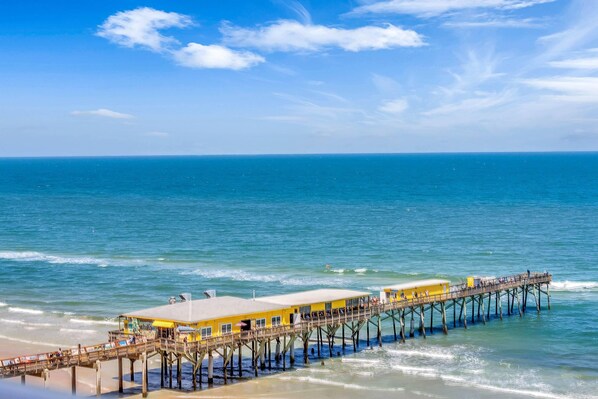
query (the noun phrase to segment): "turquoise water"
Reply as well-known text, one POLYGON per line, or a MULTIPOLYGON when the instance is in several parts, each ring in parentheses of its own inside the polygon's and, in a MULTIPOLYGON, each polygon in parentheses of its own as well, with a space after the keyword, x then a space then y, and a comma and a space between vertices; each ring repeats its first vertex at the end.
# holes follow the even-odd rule
POLYGON ((377 291, 381 285, 428 277, 444 277, 456 282, 471 274, 495 276, 530 270, 553 272, 553 310, 467 329, 452 330, 446 338, 438 334, 426 340, 416 339, 403 346, 390 343, 381 350, 361 352, 349 361, 334 360, 332 367, 345 372, 340 375, 306 369, 278 378, 323 385, 341 381, 345 394, 362 379, 375 379, 388 390, 411 389, 411 395, 437 395, 469 388, 474 396, 590 397, 598 391, 598 159, 596 153, 560 154, 359 155, 231 157, 0 159, 0 338, 21 342, 68 345, 105 339, 105 330, 113 327, 113 317, 124 311, 166 303, 169 296, 190 291, 198 299, 206 289, 216 289, 219 295, 266 295, 319 287, 346 287, 377 291), (384 373, 367 374, 369 369, 385 369, 384 373))

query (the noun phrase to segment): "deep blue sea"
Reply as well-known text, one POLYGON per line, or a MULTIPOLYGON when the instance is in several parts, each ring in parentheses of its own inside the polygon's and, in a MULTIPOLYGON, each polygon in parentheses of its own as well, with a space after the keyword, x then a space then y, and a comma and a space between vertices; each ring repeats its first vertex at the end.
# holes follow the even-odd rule
POLYGON ((305 369, 273 377, 268 383, 285 387, 292 382, 327 387, 331 397, 361 397, 367 381, 376 381, 381 390, 368 393, 386 398, 390 392, 405 392, 411 397, 595 397, 598 393, 598 153, 542 154, 350 155, 88 158, 0 159, 0 338, 21 344, 70 345, 104 340, 118 313, 167 303, 168 297, 185 291, 200 299, 205 289, 215 289, 219 295, 256 296, 325 287, 343 287, 376 291, 383 285, 436 276, 458 282, 469 275, 498 276, 530 270, 552 272, 552 311, 530 311, 525 315, 454 330, 401 345, 390 342, 383 347, 332 361, 327 369, 305 369))

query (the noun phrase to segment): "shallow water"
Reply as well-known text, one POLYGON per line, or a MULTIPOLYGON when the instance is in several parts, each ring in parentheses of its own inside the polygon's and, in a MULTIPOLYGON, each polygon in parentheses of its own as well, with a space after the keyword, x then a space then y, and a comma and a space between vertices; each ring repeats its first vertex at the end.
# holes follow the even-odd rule
POLYGON ((595 312, 598 301, 598 154, 465 154, 455 155, 308 156, 165 158, 0 159, 0 338, 11 339, 15 344, 33 342, 64 346, 105 340, 105 330, 115 327, 114 317, 124 311, 166 303, 168 296, 190 291, 198 299, 206 289, 216 289, 219 295, 257 296, 320 287, 344 287, 377 291, 380 286, 419 278, 442 277, 458 282, 470 274, 495 276, 530 270, 548 270, 554 274, 552 311, 475 326, 465 331, 460 328, 400 345, 387 341, 381 348, 327 361, 325 368, 314 366, 270 377, 257 385, 280 391, 291 385, 323 390, 330 395, 360 395, 364 385, 373 396, 404 392, 423 397, 457 397, 465 385, 474 396, 588 397, 598 392, 598 318, 595 312), (372 380, 381 391, 371 390, 372 380))

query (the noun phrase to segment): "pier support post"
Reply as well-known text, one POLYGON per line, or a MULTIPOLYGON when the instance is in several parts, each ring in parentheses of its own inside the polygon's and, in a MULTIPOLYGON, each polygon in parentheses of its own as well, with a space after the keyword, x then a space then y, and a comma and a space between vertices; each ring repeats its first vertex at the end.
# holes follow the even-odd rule
POLYGON ((419 326, 420 332, 419 330, 421 336, 422 334, 425 340, 426 337, 424 315, 424 307, 423 304, 420 308, 420 328, 419 326))
POLYGON ((456 328, 456 301, 457 300, 453 299, 453 327, 456 328))
POLYGON ((472 311, 471 318, 471 323, 472 325, 475 324, 475 298, 472 294, 471 299, 472 308, 471 311, 472 311))
POLYGON ((430 333, 432 336, 433 332, 433 319, 434 309, 434 305, 433 301, 430 305, 430 333))
MULTIPOLYGON (((198 357, 198 353, 196 349, 193 354, 194 360, 192 368, 192 385, 194 390, 198 389, 197 388, 197 372, 198 366, 197 364, 199 360, 198 357)), ((162 385, 161 385, 163 388, 163 381, 162 379, 162 385)), ((163 368, 162 371, 163 373, 163 368)))
POLYGON ((212 351, 210 350, 208 353, 208 384, 211 385, 213 384, 213 376, 214 360, 212 351))
POLYGON ((25 385, 26 381, 26 374, 22 374, 21 377, 21 385, 25 385))
POLYGON ((130 368, 130 381, 133 382, 134 382, 134 364, 135 360, 131 358, 129 358, 130 368))
POLYGON ((478 302, 478 313, 480 310, 480 305, 481 307, 481 313, 482 319, 484 326, 486 323, 486 318, 484 306, 483 294, 482 293, 479 297, 478 302))
MULTIPOLYGON (((271 343, 271 339, 268 339, 267 343, 267 347, 268 355, 267 354, 268 360, 268 370, 271 370, 272 368, 272 358, 271 343)), ((231 376, 232 374, 232 366, 231 368, 231 376)), ((231 367, 232 365, 232 359, 231 361, 231 367)))
POLYGON ((517 305, 518 309, 519 317, 522 317, 522 311, 521 309, 519 295, 518 290, 516 290, 516 295, 517 305))
POLYGON ((467 329, 467 313, 466 298, 463 298, 462 306, 461 309, 463 313, 463 319, 464 329, 467 329))
POLYGON ((546 291, 547 299, 547 309, 550 310, 551 308, 550 301, 550 297, 549 284, 547 283, 546 291))
POLYGON ((74 397, 76 395, 77 387, 76 368, 76 366, 71 366, 71 392, 74 397))
POLYGON ((501 322, 503 319, 502 300, 502 295, 500 291, 496 294, 498 294, 498 301, 499 315, 501 322))
POLYGON ((397 341, 396 321, 395 315, 395 310, 391 311, 391 315, 393 324, 393 328, 394 340, 397 341))
POLYGON ((291 368, 294 364, 295 362, 295 355, 294 338, 291 338, 290 346, 289 351, 289 356, 290 364, 291 368))
POLYGON ((405 343, 405 310, 403 309, 401 313, 400 320, 400 330, 401 342, 404 343, 405 343))
POLYGON ((490 316, 491 302, 492 292, 490 292, 488 297, 487 318, 488 322, 490 320, 490 316))
MULTIPOLYGON (((238 373, 239 377, 242 377, 242 344, 243 343, 239 342, 238 347, 238 361, 237 359, 238 365, 238 373)), ((275 357, 276 362, 277 360, 279 355, 278 354, 280 348, 280 344, 278 338, 277 341, 276 347, 277 353, 275 357)))
MULTIPOLYGON (((283 351, 281 355, 282 359, 283 367, 283 371, 287 370, 286 369, 286 335, 284 335, 283 338, 283 343, 282 348, 283 346, 283 351)), ((257 375, 257 368, 256 370, 256 377, 257 375)))
POLYGON ((172 389, 173 385, 173 371, 172 364, 173 362, 172 357, 172 353, 169 353, 168 356, 168 364, 169 370, 168 368, 169 374, 169 388, 172 389))
POLYGON ((415 336, 414 331, 414 309, 412 306, 411 310, 410 327, 409 337, 412 338, 415 336))
POLYGON ((507 315, 510 315, 511 313, 510 296, 510 290, 507 289, 506 291, 507 301, 507 315))
MULTIPOLYGON (((49 371, 48 369, 44 369, 42 373, 42 377, 44 382, 44 388, 45 390, 47 383, 48 378, 49 380, 49 371)), ((99 361, 98 362, 99 364, 99 361)), ((100 393, 101 395, 101 392, 100 393)), ((99 394, 98 395, 99 397, 99 394)))
POLYGON ((367 347, 370 347, 370 322, 369 318, 366 322, 366 341, 367 347))
POLYGON ((180 355, 177 355, 177 361, 176 365, 177 371, 177 385, 178 389, 182 389, 182 355, 178 354, 180 355))
POLYGON ((161 388, 164 388, 165 382, 165 366, 166 368, 165 354, 161 353, 160 356, 161 375, 161 388))
POLYGON ((117 361, 118 363, 118 391, 119 393, 123 393, 123 370, 122 357, 119 356, 117 361))
POLYGON ((322 357, 321 356, 321 328, 319 327, 317 327, 316 332, 317 354, 318 358, 322 357))
MULTIPOLYGON (((308 353, 308 349, 310 333, 304 333, 303 336, 303 357, 304 363, 305 365, 309 364, 308 353)), ((344 346, 344 338, 343 340, 343 348, 344 346)))
POLYGON ((142 398, 146 398, 148 394, 148 381, 147 356, 147 352, 143 352, 141 356, 142 368, 142 398))
POLYGON ((280 338, 276 338, 275 353, 275 361, 278 362, 280 361, 280 355, 281 357, 280 350, 280 338))
POLYGON ((95 364, 96 378, 96 396, 101 396, 101 364, 100 360, 96 360, 95 364))
POLYGON ((342 348, 344 352, 346 346, 345 337, 345 323, 343 323, 341 329, 342 327, 342 348))
MULTIPOLYGON (((379 314, 377 322, 377 338, 379 346, 380 347, 382 347, 382 337, 381 322, 381 318, 379 314)), ((395 334, 395 340, 396 338, 396 332, 395 334)))
POLYGON ((443 331, 444 335, 448 334, 448 329, 446 321, 446 315, 445 302, 441 302, 442 321, 443 331))
POLYGON ((267 343, 266 341, 262 341, 260 344, 259 348, 260 364, 260 368, 263 372, 264 371, 266 367, 265 356, 266 347, 267 343))

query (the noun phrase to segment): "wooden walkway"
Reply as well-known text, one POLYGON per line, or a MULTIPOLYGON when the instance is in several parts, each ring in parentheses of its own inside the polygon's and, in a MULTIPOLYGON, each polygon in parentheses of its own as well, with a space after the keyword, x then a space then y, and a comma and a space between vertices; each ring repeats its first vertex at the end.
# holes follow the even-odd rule
MULTIPOLYGON (((285 371, 287 354, 291 366, 295 361, 295 341, 301 341, 303 345, 303 361, 309 363, 308 348, 310 342, 316 344, 319 358, 328 346, 328 356, 332 356, 336 339, 340 342, 343 350, 350 344, 356 351, 360 343, 360 333, 365 325, 367 346, 373 338, 381 347, 382 343, 382 324, 392 324, 394 339, 404 341, 407 335, 414 337, 417 321, 419 334, 426 337, 426 314, 429 322, 428 333, 434 333, 434 313, 440 317, 442 331, 448 334, 447 310, 453 309, 452 325, 467 328, 467 309, 471 306, 470 322, 475 324, 477 307, 477 320, 486 323, 490 318, 493 304, 495 317, 503 318, 503 304, 506 298, 506 315, 515 314, 515 309, 520 316, 526 311, 529 293, 533 296, 536 310, 540 313, 542 292, 546 297, 549 310, 550 306, 549 285, 553 277, 547 273, 527 273, 484 281, 481 285, 475 288, 468 288, 463 285, 451 286, 449 293, 387 303, 369 304, 358 310, 347 309, 341 313, 303 321, 297 324, 280 326, 220 336, 188 343, 165 339, 150 339, 140 336, 135 336, 135 343, 131 343, 130 336, 117 331, 110 333, 110 342, 92 346, 76 348, 61 352, 53 352, 0 360, 0 378, 21 377, 23 383, 27 374, 46 378, 50 370, 72 368, 73 394, 76 386, 76 367, 90 367, 96 369, 98 377, 102 362, 118 359, 119 391, 123 390, 122 375, 122 358, 129 359, 132 372, 134 361, 142 361, 142 392, 147 395, 147 358, 157 355, 161 357, 161 386, 173 386, 173 364, 177 369, 176 386, 182 387, 182 362, 184 358, 193 365, 193 387, 197 387, 197 375, 199 371, 199 384, 203 383, 201 369, 204 359, 208 357, 208 384, 213 382, 214 365, 213 354, 218 353, 222 359, 222 375, 225 382, 234 375, 234 355, 237 350, 238 375, 242 376, 242 349, 250 351, 255 376, 266 367, 266 356, 270 369, 272 361, 272 343, 275 342, 275 360, 285 371), (370 326, 375 332, 370 337, 370 326)), ((96 384, 98 395, 101 390, 99 379, 96 384)))

